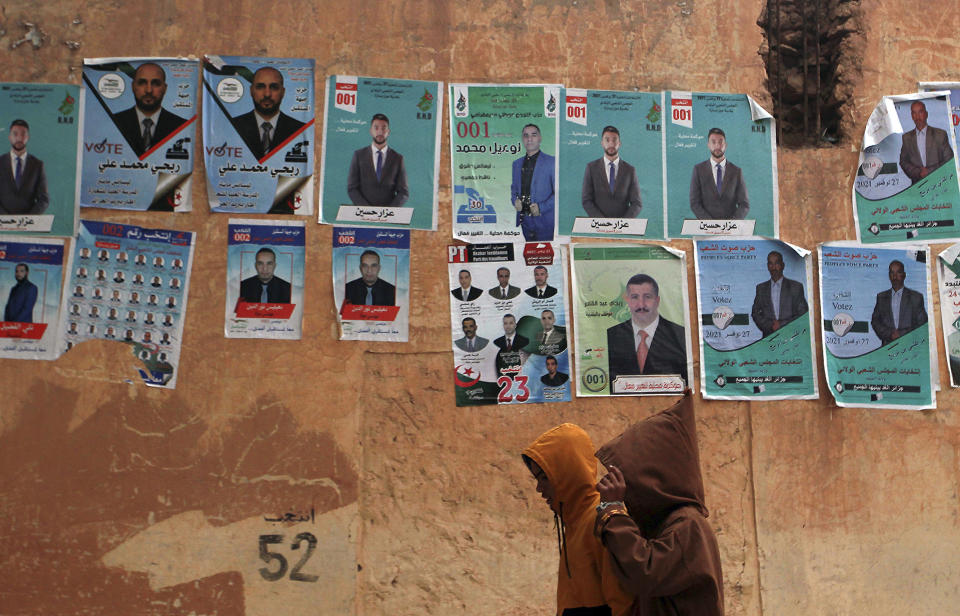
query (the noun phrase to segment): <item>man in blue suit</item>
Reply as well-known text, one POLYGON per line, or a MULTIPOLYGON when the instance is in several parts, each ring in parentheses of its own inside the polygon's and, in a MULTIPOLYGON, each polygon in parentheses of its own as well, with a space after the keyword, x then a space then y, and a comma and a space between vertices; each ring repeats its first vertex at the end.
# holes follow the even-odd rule
POLYGON ((15 277, 17 282, 11 290, 4 311, 4 322, 11 322, 32 323, 33 310, 38 294, 38 288, 28 280, 29 266, 24 263, 20 263, 15 266, 15 277))
POLYGON ((540 151, 541 135, 538 125, 528 124, 522 129, 522 140, 526 152, 525 156, 514 161, 512 165, 511 202, 517 212, 516 224, 521 227, 525 241, 552 241, 554 237, 555 167, 554 157, 540 151))

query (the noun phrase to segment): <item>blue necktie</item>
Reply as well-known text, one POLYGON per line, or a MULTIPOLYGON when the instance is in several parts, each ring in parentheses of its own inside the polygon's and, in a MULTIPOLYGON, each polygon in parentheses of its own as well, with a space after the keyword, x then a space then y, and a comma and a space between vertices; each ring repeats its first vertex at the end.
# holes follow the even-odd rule
POLYGON ((609 162, 609 184, 610 192, 613 193, 615 184, 615 166, 613 162, 609 162))
POLYGON ((717 173, 716 177, 717 177, 716 183, 718 194, 722 193, 722 183, 723 169, 721 165, 717 163, 716 167, 717 173))
POLYGON ((367 287, 367 290, 365 300, 365 305, 374 305, 373 302, 372 291, 372 287, 367 287))
POLYGON ((15 180, 16 186, 18 190, 21 188, 22 178, 22 157, 16 157, 15 180))
POLYGON ((377 157, 376 172, 377 180, 379 181, 381 180, 382 164, 383 154, 382 150, 377 150, 377 157))
POLYGON ((260 298, 260 302, 263 303, 267 303, 268 301, 268 290, 267 292, 268 285, 266 284, 262 284, 262 289, 260 298))

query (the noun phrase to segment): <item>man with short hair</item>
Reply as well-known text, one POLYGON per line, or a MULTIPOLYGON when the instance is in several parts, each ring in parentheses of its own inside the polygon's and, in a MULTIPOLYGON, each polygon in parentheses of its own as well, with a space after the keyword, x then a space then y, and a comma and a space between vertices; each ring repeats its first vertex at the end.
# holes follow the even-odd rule
POLYGON ((473 301, 482 295, 482 290, 472 286, 472 279, 470 271, 462 268, 458 275, 460 286, 450 291, 453 297, 460 301, 473 301))
POLYGON ((394 285, 387 282, 379 277, 381 265, 380 256, 376 251, 368 249, 361 254, 360 261, 360 267, 361 277, 346 283, 345 288, 345 303, 355 305, 394 306, 396 302, 396 289, 394 285))
POLYGON ((875 306, 871 318, 871 326, 883 345, 889 344, 905 334, 927 323, 928 316, 924 306, 923 294, 904 286, 906 276, 903 262, 894 259, 888 266, 888 277, 892 287, 877 294, 875 306))
POLYGON ((454 340, 454 344, 461 350, 467 352, 476 352, 482 350, 488 344, 489 340, 476 335, 477 331, 477 324, 475 319, 469 317, 462 319, 462 327, 464 335, 462 338, 454 340))
POLYGON ((539 299, 552 297, 557 294, 557 289, 547 284, 548 275, 548 271, 545 266, 539 265, 534 268, 534 285, 524 291, 528 296, 539 299))
POLYGON ((538 334, 537 339, 540 354, 549 355, 559 353, 566 348, 566 335, 565 328, 561 327, 555 325, 555 316, 553 310, 543 310, 541 314, 541 321, 542 331, 538 334))
POLYGON ((711 128, 708 133, 707 145, 711 158, 694 166, 691 181, 689 195, 691 210, 697 219, 716 219, 725 220, 746 218, 749 211, 749 203, 746 187, 741 169, 725 158, 726 145, 725 134, 721 128, 711 128))
POLYGON ((510 270, 504 266, 497 269, 498 285, 488 290, 488 294, 493 298, 503 300, 512 299, 519 295, 521 291, 519 287, 510 285, 510 270))
POLYGON ((524 237, 528 241, 552 241, 554 236, 555 168, 555 158, 540 150, 542 136, 538 125, 530 123, 523 127, 521 138, 526 154, 512 162, 511 192, 510 201, 516 211, 516 226, 520 226, 524 237))
POLYGON ((274 275, 276 264, 276 254, 271 248, 263 247, 255 254, 255 267, 257 274, 241 281, 240 289, 240 298, 243 302, 252 303, 291 303, 291 287, 290 283, 274 275))
POLYGON ((906 175, 915 183, 924 178, 931 172, 954 157, 946 130, 927 125, 928 113, 924 103, 919 100, 911 103, 911 117, 915 125, 915 129, 902 134, 902 144, 900 154, 900 165, 906 175))
POLYGON ((619 130, 614 126, 607 126, 602 129, 601 140, 604 156, 587 164, 582 185, 582 205, 588 216, 595 218, 636 218, 639 214, 642 206, 638 178, 635 167, 621 160, 619 154, 621 143, 619 130))
POLYGON ((38 295, 37 286, 28 280, 29 266, 25 263, 17 263, 14 271, 16 283, 11 289, 5 307, 3 321, 8 322, 33 323, 33 311, 38 295))
POLYGON ((49 204, 44 164, 41 160, 27 152, 26 146, 29 140, 29 125, 25 120, 15 119, 10 123, 8 136, 11 147, 9 152, 0 156, 0 214, 15 215, 41 214, 46 210, 49 204))
POLYGON ((167 89, 165 70, 156 63, 147 62, 140 65, 133 75, 132 90, 135 100, 135 105, 114 115, 114 122, 135 154, 139 158, 186 124, 186 120, 162 107, 162 102, 167 89))
POLYGON ((517 323, 514 315, 510 314, 505 314, 502 320, 504 335, 494 340, 494 344, 502 351, 510 352, 511 351, 520 351, 529 344, 529 339, 522 335, 516 332, 517 323))
POLYGON ((390 134, 389 118, 381 113, 377 113, 371 119, 369 131, 373 144, 356 150, 353 154, 349 169, 347 181, 347 191, 353 205, 391 206, 401 206, 407 201, 409 194, 403 156, 386 144, 390 134))
POLYGON ((569 378, 569 374, 558 372, 558 363, 556 359, 553 355, 548 355, 545 360, 545 365, 548 372, 540 377, 541 382, 546 386, 551 387, 557 387, 561 386, 567 382, 569 378))
POLYGON ((771 279, 757 285, 751 315, 755 323, 765 337, 787 323, 808 312, 808 305, 804 295, 804 289, 802 283, 783 277, 784 265, 782 254, 777 251, 771 251, 767 257, 767 267, 771 279))
POLYGON ((609 379, 611 385, 618 375, 662 375, 677 374, 687 383, 687 364, 685 331, 683 327, 659 315, 659 286, 655 279, 645 274, 636 274, 628 280, 623 298, 629 308, 631 319, 607 329, 607 340, 609 379))
POLYGON ((232 122, 239 135, 244 141, 255 158, 260 161, 304 127, 306 124, 280 111, 285 92, 283 75, 277 68, 266 66, 260 68, 254 73, 249 91, 253 102, 253 110, 233 118, 232 122))

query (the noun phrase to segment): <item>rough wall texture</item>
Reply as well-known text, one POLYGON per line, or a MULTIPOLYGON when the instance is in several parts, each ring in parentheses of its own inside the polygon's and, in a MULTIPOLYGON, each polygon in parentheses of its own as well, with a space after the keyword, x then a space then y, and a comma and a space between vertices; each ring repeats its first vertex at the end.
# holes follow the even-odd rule
MULTIPOLYGON (((518 455, 534 436, 564 420, 581 424, 598 444, 669 403, 666 399, 576 401, 570 404, 457 410, 448 378, 451 359, 446 305, 444 247, 448 243, 450 186, 446 150, 441 165, 439 233, 414 232, 410 294, 425 299, 411 307, 411 342, 383 346, 338 342, 330 283, 329 227, 310 226, 304 341, 268 342, 222 339, 222 311, 227 217, 207 213, 203 181, 195 183, 196 212, 164 215, 85 212, 91 218, 193 230, 199 233, 178 389, 164 393, 124 382, 130 372, 117 344, 90 341, 53 363, 0 361, 0 561, 0 614, 550 614, 558 561, 551 519, 518 455), (303 531, 316 536, 318 547, 303 569, 319 582, 266 581, 260 573, 259 537, 282 534, 282 542, 266 546, 295 564, 309 548, 293 539, 303 531), (311 510, 310 521, 271 523, 263 518, 311 510)), ((627 3, 581 0, 273 3, 215 0, 50 2, 0 3, 0 47, 5 48, 3 80, 78 82, 82 57, 216 53, 315 57, 319 86, 327 73, 468 81, 557 82, 588 88, 746 92, 770 107, 760 49, 762 2, 671 0, 627 3), (47 38, 8 48, 30 30, 22 22, 37 24, 47 38)), ((960 431, 951 408, 960 395, 942 391, 939 410, 921 413, 836 409, 822 384, 820 402, 698 404, 698 426, 708 501, 722 550, 728 615, 955 613, 960 431)), ((958 20, 953 3, 936 3, 920 13, 903 0, 873 2, 865 14, 864 78, 844 120, 858 136, 880 94, 911 91, 917 80, 960 80, 956 70, 958 20)), ((810 249, 819 241, 854 238, 849 198, 859 136, 835 149, 779 151, 782 238, 810 249)))

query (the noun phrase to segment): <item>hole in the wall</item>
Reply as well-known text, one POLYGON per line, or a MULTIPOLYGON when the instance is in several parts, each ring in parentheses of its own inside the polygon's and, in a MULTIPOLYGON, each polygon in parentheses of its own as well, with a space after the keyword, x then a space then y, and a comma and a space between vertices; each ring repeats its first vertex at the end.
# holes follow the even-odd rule
POLYGON ((864 41, 860 0, 768 0, 757 22, 764 31, 764 42, 759 51, 764 60, 767 72, 767 85, 773 101, 774 114, 777 119, 779 143, 784 146, 828 146, 844 139, 855 124, 844 116, 845 106, 853 100, 855 88, 861 77, 862 50, 864 41))

